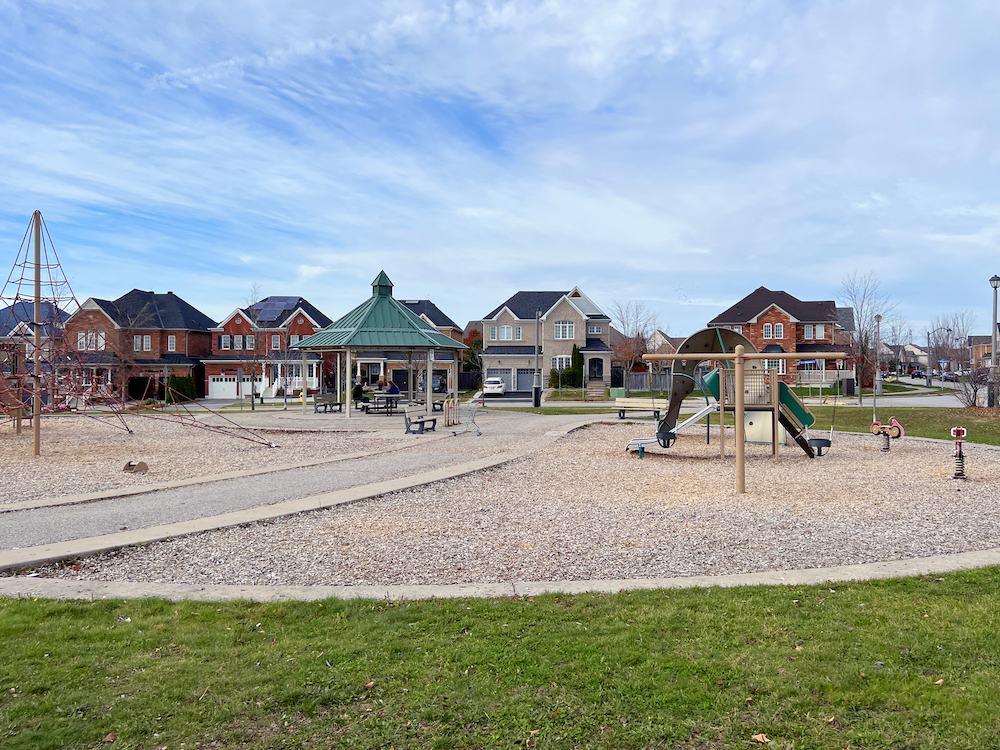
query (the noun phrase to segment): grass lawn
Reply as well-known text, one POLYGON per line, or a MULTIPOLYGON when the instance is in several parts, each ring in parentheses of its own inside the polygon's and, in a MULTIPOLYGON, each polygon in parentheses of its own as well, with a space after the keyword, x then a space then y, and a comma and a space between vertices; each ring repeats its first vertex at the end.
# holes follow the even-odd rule
POLYGON ((772 748, 995 748, 1000 731, 1000 629, 1000 571, 993 568, 934 577, 802 587, 755 587, 484 600, 369 601, 306 603, 171 603, 159 600, 75 602, 0 599, 0 630, 6 649, 0 668, 0 745, 9 749, 84 748, 263 748, 392 747, 663 748, 710 749, 763 747, 753 736, 766 734, 772 748))

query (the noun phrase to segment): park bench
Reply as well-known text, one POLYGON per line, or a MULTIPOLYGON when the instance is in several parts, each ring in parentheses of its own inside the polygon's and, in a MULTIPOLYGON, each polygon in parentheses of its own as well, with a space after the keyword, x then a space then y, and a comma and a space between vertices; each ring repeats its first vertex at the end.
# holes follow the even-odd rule
POLYGON ((668 401, 665 399, 659 399, 636 397, 631 397, 621 398, 615 398, 615 402, 618 413, 619 419, 624 419, 626 412, 633 411, 652 411, 655 419, 659 420, 661 413, 666 413, 668 406, 668 401))
POLYGON ((426 415, 425 407, 414 405, 410 405, 405 408, 404 413, 404 419, 406 427, 406 433, 422 434, 425 430, 436 431, 436 417, 431 417, 426 415))
POLYGON ((314 409, 314 413, 319 413, 321 406, 324 413, 335 407, 337 412, 342 411, 342 403, 338 398, 336 394, 315 394, 313 399, 314 409))

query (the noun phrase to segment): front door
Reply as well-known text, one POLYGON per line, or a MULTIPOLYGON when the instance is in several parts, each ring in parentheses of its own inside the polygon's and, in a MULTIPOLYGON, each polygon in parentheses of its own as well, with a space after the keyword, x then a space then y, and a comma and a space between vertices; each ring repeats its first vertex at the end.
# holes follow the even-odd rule
POLYGON ((588 379, 597 380, 603 380, 603 359, 599 358, 591 358, 589 361, 589 368, 588 379))

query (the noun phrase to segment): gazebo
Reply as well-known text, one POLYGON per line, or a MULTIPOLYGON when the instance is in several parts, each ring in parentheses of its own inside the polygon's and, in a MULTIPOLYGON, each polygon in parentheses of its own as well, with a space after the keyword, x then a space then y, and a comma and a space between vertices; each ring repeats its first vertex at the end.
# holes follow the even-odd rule
POLYGON ((467 348, 464 344, 438 331, 424 320, 413 313, 392 296, 393 283, 382 270, 372 284, 373 292, 370 298, 328 326, 292 345, 303 352, 337 352, 336 389, 345 406, 348 418, 352 412, 351 386, 352 380, 352 357, 364 352, 379 351, 405 354, 409 365, 408 387, 410 401, 414 396, 413 364, 425 363, 427 372, 424 380, 427 414, 432 411, 433 368, 436 350, 445 350, 452 356, 448 367, 451 371, 452 397, 457 399, 458 377, 458 352, 467 348), (340 352, 345 355, 341 361, 340 352))

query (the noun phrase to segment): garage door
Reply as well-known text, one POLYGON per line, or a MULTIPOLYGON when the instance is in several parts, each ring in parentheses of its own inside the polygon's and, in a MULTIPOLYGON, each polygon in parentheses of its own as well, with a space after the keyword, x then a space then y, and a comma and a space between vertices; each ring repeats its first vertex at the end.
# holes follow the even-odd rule
POLYGON ((531 391, 534 384, 534 369, 528 368, 519 368, 516 372, 516 391, 531 391))
POLYGON ((208 399, 233 399, 237 398, 237 378, 234 376, 210 376, 208 399))
POLYGON ((503 380, 508 391, 513 390, 512 371, 510 368, 488 368, 486 374, 486 378, 499 378, 503 380))

